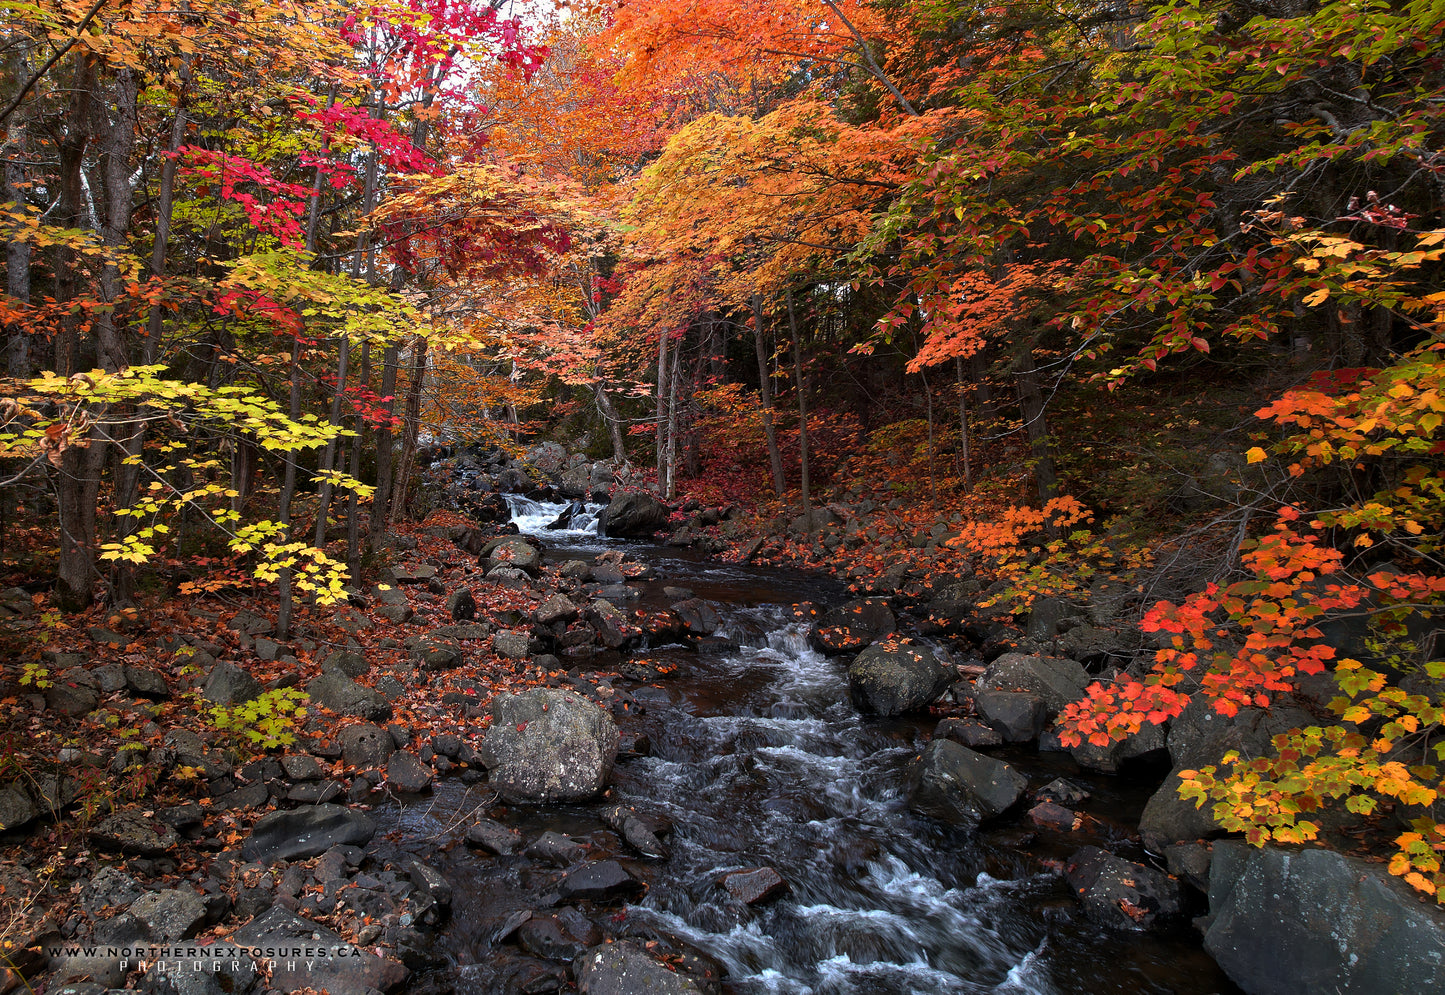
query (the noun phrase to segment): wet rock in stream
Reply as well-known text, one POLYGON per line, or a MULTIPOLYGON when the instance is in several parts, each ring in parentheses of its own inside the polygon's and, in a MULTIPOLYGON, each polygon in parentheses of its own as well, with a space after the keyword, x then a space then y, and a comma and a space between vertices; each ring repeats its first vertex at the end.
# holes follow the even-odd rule
POLYGON ((860 710, 882 716, 894 716, 926 706, 944 693, 955 679, 955 671, 941 662, 930 648, 925 646, 879 643, 868 647, 855 658, 848 670, 849 689, 853 701, 860 710))
POLYGON ((576 693, 540 688, 517 695, 502 695, 492 703, 493 722, 480 747, 480 754, 489 771, 492 785, 503 797, 513 801, 549 802, 586 799, 598 794, 605 785, 618 752, 619 734, 612 717, 576 693))
POLYGON ((647 886, 616 860, 601 860, 580 865, 563 876, 557 887, 558 894, 564 899, 604 903, 630 900, 642 894, 647 886))
POLYGON ((627 941, 602 945, 577 959, 574 969, 579 991, 585 995, 707 995, 720 989, 671 970, 627 941))
POLYGON ((1027 789, 1027 779, 1006 763, 975 752, 948 740, 932 740, 909 770, 910 805, 919 812, 945 821, 970 824, 1001 815, 1016 803, 1027 789))

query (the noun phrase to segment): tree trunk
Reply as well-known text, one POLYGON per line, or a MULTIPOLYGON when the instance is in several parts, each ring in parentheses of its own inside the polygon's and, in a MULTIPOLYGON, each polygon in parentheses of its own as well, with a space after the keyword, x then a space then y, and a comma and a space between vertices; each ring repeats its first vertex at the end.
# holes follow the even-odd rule
MULTIPOLYGON (((110 101, 115 107, 115 117, 108 121, 102 136, 100 160, 104 206, 100 229, 103 244, 117 256, 129 237, 135 197, 130 182, 136 131, 139 83, 132 69, 117 70, 110 101)), ((104 371, 113 373, 129 367, 128 348, 116 310, 126 290, 120 267, 109 256, 100 268, 99 286, 102 305, 94 318, 97 358, 104 371)), ((129 507, 134 501, 141 468, 125 461, 140 457, 143 425, 130 406, 93 409, 90 415, 99 423, 110 422, 110 436, 118 443, 120 458, 114 475, 116 508, 129 507)), ((91 450, 85 456, 96 461, 93 478, 87 476, 80 484, 79 499, 89 506, 86 521, 85 553, 94 557, 95 537, 95 505, 98 500, 101 471, 107 459, 107 444, 93 432, 91 450)), ((133 565, 118 560, 111 569, 112 601, 127 603, 133 584, 133 565)), ((116 533, 122 539, 134 532, 140 520, 125 516, 117 522, 116 533)), ((80 553, 80 545, 71 545, 71 552, 80 553)))
POLYGON ((787 305, 795 365, 795 374, 798 393, 801 497, 806 531, 810 542, 814 533, 811 503, 808 430, 806 395, 806 385, 801 357, 801 347, 795 312, 792 289, 787 292, 787 305))
POLYGON ((376 488, 373 497, 369 535, 369 545, 374 553, 380 548, 389 514, 392 482, 394 433, 389 419, 395 410, 394 398, 399 348, 394 344, 389 344, 384 351, 381 394, 384 399, 382 405, 388 420, 378 429, 376 436, 377 455, 376 488))
POLYGON ((967 386, 962 356, 955 358, 955 368, 959 397, 960 441, 960 457, 962 474, 966 491, 971 491, 972 487, 970 456, 969 424, 967 400, 967 386))
POLYGON ((772 478, 775 495, 781 498, 785 489, 785 482, 783 465, 774 427, 770 374, 764 342, 762 300, 761 295, 755 292, 752 297, 752 306, 754 314, 754 338, 760 378, 760 402, 765 438, 770 460, 772 478))
MULTIPOLYGON (((969 368, 971 380, 976 386, 976 394, 979 423, 985 432, 989 432, 998 420, 998 412, 993 387, 988 378, 989 366, 983 349, 970 356, 969 368)), ((980 459, 986 461, 987 445, 980 445, 980 459)), ((986 443, 990 437, 986 433, 981 442, 986 443)))
MULTIPOLYGON (((336 385, 331 404, 328 422, 332 427, 338 427, 341 423, 342 400, 347 386, 349 355, 349 337, 344 335, 339 338, 336 385)), ((313 545, 323 549, 326 539, 326 527, 333 487, 332 483, 324 478, 319 490, 313 545)), ((326 445, 319 470, 326 475, 335 469, 339 440, 333 438, 326 445)))
POLYGON ((1045 503, 1057 495, 1057 477, 1048 437, 1044 402, 1032 350, 1026 349, 1016 365, 1016 380, 1024 430, 1031 449, 1033 469, 1040 504, 1045 503))
MULTIPOLYGON (((354 489, 347 496, 347 560, 350 577, 355 578, 360 576, 359 498, 354 489)), ((349 474, 355 482, 360 480, 365 422, 358 414, 355 420, 355 435, 352 440, 349 474)), ((363 342, 361 357, 361 375, 358 388, 369 388, 371 377, 370 342, 363 342)))
POLYGON ((655 461, 658 486, 662 488, 665 475, 665 464, 666 445, 664 436, 666 407, 668 395, 668 361, 670 338, 670 332, 664 331, 660 336, 658 354, 657 395, 655 417, 655 461))
POLYGON ((57 492, 59 510, 60 542, 57 569, 57 606, 64 612, 77 612, 88 608, 93 600, 95 582, 99 576, 96 566, 96 518, 101 475, 108 453, 108 443, 96 428, 91 430, 88 447, 70 446, 63 454, 57 492))
POLYGON ((236 493, 232 500, 232 510, 238 513, 242 511, 253 490, 258 458, 257 449, 248 436, 243 435, 234 438, 231 460, 232 488, 236 493))
POLYGON ((603 380, 599 378, 594 383, 594 391, 598 408, 608 429, 615 460, 626 460, 625 438, 621 429, 621 420, 606 391, 603 380))
POLYGON ((422 392, 427 363, 426 358, 428 343, 425 338, 418 336, 414 339, 412 373, 403 418, 403 444, 394 482, 390 509, 391 519, 395 518, 399 510, 404 510, 419 429, 422 392))
MULTIPOLYGON (((3 188, 0 192, 0 202, 13 204, 17 215, 23 214, 27 200, 24 192, 26 179, 24 164, 26 142, 23 125, 10 128, 9 140, 4 148, 3 188)), ((7 238, 5 259, 6 265, 6 291, 11 298, 22 305, 30 302, 30 276, 31 246, 21 238, 7 238)), ((30 331, 17 325, 7 330, 5 370, 11 378, 28 379, 32 372, 32 347, 30 331)))
MULTIPOLYGON (((188 57, 182 67, 181 78, 183 89, 179 99, 162 168, 161 182, 156 210, 157 216, 151 260, 152 279, 163 280, 168 249, 169 235, 173 212, 174 185, 177 168, 176 154, 184 140, 187 122, 185 89, 190 82, 190 61, 188 57)), ((160 351, 164 322, 164 308, 159 302, 151 306, 142 353, 142 364, 147 365, 155 363, 160 351)))
POLYGON ((935 466, 935 430, 934 409, 931 385, 927 375, 926 371, 920 371, 925 396, 927 427, 927 454, 930 498, 930 504, 932 511, 937 512, 937 478, 935 466))
POLYGON ((663 494, 668 499, 675 497, 675 485, 677 454, 678 420, 678 386, 681 349, 673 351, 672 367, 669 378, 667 433, 666 478, 663 494))
MULTIPOLYGON (((66 132, 58 144, 58 202, 56 223, 61 227, 82 228, 83 179, 84 157, 91 139, 94 99, 94 68, 89 57, 83 54, 76 57, 75 79, 65 117, 66 132)), ((78 316, 70 314, 61 320, 59 331, 54 340, 54 369, 60 376, 67 377, 75 373, 78 365, 78 316)), ((76 297, 79 274, 78 252, 62 243, 56 249, 55 269, 56 301, 62 306, 76 297)))
MULTIPOLYGON (((282 527, 282 542, 290 542, 292 534, 292 504, 296 488, 297 474, 296 453, 283 453, 285 468, 278 506, 279 523, 282 527)), ((278 601, 277 632, 280 639, 288 639, 293 609, 292 574, 290 568, 282 568, 279 572, 278 584, 279 590, 278 601)), ((301 340, 299 336, 294 339, 290 365, 290 380, 289 415, 293 421, 299 420, 301 408, 300 375, 301 340)))

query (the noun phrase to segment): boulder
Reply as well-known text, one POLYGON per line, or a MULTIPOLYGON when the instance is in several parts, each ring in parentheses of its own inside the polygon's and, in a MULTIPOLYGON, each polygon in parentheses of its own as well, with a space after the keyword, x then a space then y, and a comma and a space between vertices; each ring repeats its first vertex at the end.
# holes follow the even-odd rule
POLYGON ((425 764, 414 754, 407 750, 398 750, 389 757, 386 766, 386 780, 394 789, 407 793, 420 793, 429 789, 433 779, 433 773, 430 767, 425 764))
POLYGON ((528 576, 536 576, 540 573, 542 562, 542 553, 534 543, 523 536, 506 537, 494 544, 490 550, 484 553, 484 565, 489 571, 498 567, 507 567, 525 572, 528 576))
POLYGON ((812 626, 809 632, 809 642, 816 649, 828 655, 857 652, 871 643, 895 631, 897 625, 896 618, 886 599, 873 598, 852 601, 828 612, 812 626))
POLYGON ((317 856, 338 845, 365 846, 375 833, 375 823, 367 815, 344 806, 333 804, 321 804, 301 808, 271 812, 264 816, 256 823, 241 849, 242 859, 270 864, 282 860, 291 861, 302 860, 317 856))
POLYGON ((227 942, 246 949, 290 949, 299 947, 312 950, 311 958, 273 958, 263 964, 271 969, 267 987, 284 993, 305 989, 328 991, 332 995, 369 995, 370 991, 390 992, 400 989, 410 973, 401 963, 347 944, 340 935, 279 905, 275 905, 232 933, 227 942))
POLYGON ((332 652, 321 662, 321 669, 323 673, 335 671, 350 679, 364 675, 370 671, 371 665, 361 653, 354 649, 341 649, 332 652))
MULTIPOLYGON (((637 812, 625 805, 617 804, 605 808, 600 814, 603 822, 622 835, 627 843, 646 857, 664 860, 669 854, 657 836, 670 831, 671 823, 664 818, 637 812)), ((634 739, 632 745, 636 747, 638 742, 634 739)))
POLYGON ((1293 995, 1300 992, 1339 992, 1354 995, 1388 995, 1445 991, 1445 913, 1386 871, 1385 866, 1317 848, 1294 852, 1278 848, 1257 849, 1235 841, 1215 843, 1209 882, 1209 913, 1203 945, 1234 982, 1251 995, 1293 995))
POLYGON ((976 714, 1007 742, 1028 742, 1036 739, 1048 723, 1048 707, 1042 699, 1035 695, 1023 692, 993 691, 979 691, 974 694, 973 701, 976 714))
POLYGON ((465 663, 466 657, 465 651, 459 642, 432 634, 420 638, 410 646, 410 652, 419 669, 425 671, 437 671, 453 669, 465 663))
POLYGON ((27 792, 16 785, 0 786, 0 832, 8 831, 23 826, 39 815, 39 811, 27 792))
POLYGON ((465 839, 468 844, 497 855, 510 855, 517 852, 522 846, 523 840, 520 834, 503 824, 490 819, 482 818, 466 830, 465 839))
POLYGON ((565 874, 558 884, 558 893, 567 901, 590 901, 604 903, 628 900, 641 895, 646 889, 646 885, 632 874, 616 860, 602 860, 581 864, 565 874))
POLYGON ((1121 766, 1131 761, 1142 760, 1168 762, 1165 727, 1161 725, 1144 724, 1138 732, 1104 746, 1099 746, 1085 742, 1069 751, 1075 760, 1081 767, 1110 774, 1118 773, 1121 766))
POLYGON ((385 764, 395 747, 394 741, 388 732, 376 725, 369 723, 361 723, 345 727, 338 736, 343 761, 349 766, 359 769, 379 769, 385 764))
POLYGON ((599 563, 591 568, 591 579, 596 583, 605 585, 622 584, 627 578, 618 565, 610 563, 599 563))
POLYGON ((1253 708, 1242 709, 1234 716, 1221 715, 1207 702, 1199 700, 1192 703, 1171 724, 1166 744, 1175 767, 1148 802, 1140 816, 1139 829, 1144 843, 1151 851, 1160 852, 1173 843, 1217 836, 1223 832, 1213 817, 1211 806, 1180 798, 1178 791, 1181 781, 1179 771, 1218 763, 1227 751, 1236 750, 1247 757, 1269 753, 1272 736, 1289 729, 1313 724, 1313 717, 1301 709, 1278 704, 1268 710, 1253 708))
POLYGON ((1051 716, 1055 715, 1067 705, 1082 698, 1091 678, 1081 665, 1071 660, 1013 653, 1005 653, 995 659, 976 683, 978 691, 995 691, 1026 692, 1043 700, 1051 716))
POLYGON ((927 646, 881 642, 867 648, 855 658, 848 670, 850 694, 856 707, 863 711, 885 716, 892 716, 924 707, 942 695, 956 678, 954 669, 940 661, 927 646))
POLYGON ((531 917, 516 930, 515 936, 522 949, 537 957, 548 960, 568 962, 585 953, 589 947, 601 941, 600 930, 577 910, 568 908, 560 915, 531 917))
MULTIPOLYGON (((51 711, 70 717, 80 717, 88 714, 99 706, 100 697, 97 689, 79 680, 72 680, 72 675, 64 675, 45 691, 46 706, 51 711)), ((89 677, 82 672, 74 677, 89 677)))
POLYGON ((577 606, 563 594, 555 594, 542 603, 533 614, 534 621, 541 625, 568 624, 578 619, 581 613, 577 606))
POLYGON ((558 474, 567 466, 568 456, 564 447, 558 443, 550 441, 540 443, 526 452, 524 462, 549 477, 558 474))
POLYGON ((499 696, 492 704, 492 723, 480 747, 481 760, 489 770, 491 784, 503 797, 515 802, 545 802, 579 800, 595 796, 604 787, 618 752, 619 734, 612 717, 579 694, 540 687, 521 694, 499 696))
POLYGON ((501 565, 491 568, 485 575, 486 579, 494 584, 505 587, 520 589, 529 588, 531 581, 531 576, 525 571, 511 566, 501 565))
POLYGON ((1027 788, 1027 779, 1004 762, 982 755, 949 740, 932 740, 909 768, 909 804, 916 811, 940 820, 964 824, 973 824, 1002 814, 1018 801, 1027 788))
POLYGON ((1002 745, 1003 737, 993 728, 976 719, 950 717, 940 721, 934 731, 932 739, 950 739, 970 748, 984 747, 1002 745))
POLYGON ((168 889, 144 894, 130 905, 129 913, 146 925, 150 939, 161 942, 170 942, 193 937, 206 919, 206 904, 199 895, 187 889, 168 889))
POLYGON ((598 517, 600 533, 606 536, 646 538, 667 526, 670 511, 654 495, 641 491, 629 491, 616 495, 598 517))
POLYGON ((261 694, 262 686, 258 681, 235 664, 223 661, 215 664, 202 687, 202 697, 213 704, 224 705, 237 704, 253 700, 261 694))
POLYGON ((591 565, 581 560, 573 559, 565 562, 559 570, 560 575, 567 578, 585 581, 591 579, 592 571, 591 565))
POLYGON ((559 867, 568 867, 585 857, 588 851, 586 846, 569 837, 553 831, 547 831, 526 847, 524 853, 528 856, 545 861, 559 867))
POLYGON ((358 684, 336 670, 322 674, 307 684, 305 689, 312 703, 326 708, 339 715, 354 716, 372 720, 388 719, 392 711, 391 706, 381 694, 370 688, 358 684))
MULTIPOLYGON (((573 500, 559 516, 544 527, 548 530, 560 530, 573 528, 576 517, 585 512, 585 504, 580 500, 573 500)), ((560 490, 565 497, 579 498, 585 495, 587 488, 587 477, 573 474, 563 480, 560 490)))
POLYGON ((1182 888, 1176 879, 1158 870, 1120 858, 1097 847, 1087 846, 1075 852, 1066 863, 1065 871, 1068 882, 1090 919, 1103 925, 1121 929, 1144 930, 1164 928, 1182 918, 1184 909, 1182 888))
POLYGON ((506 659, 518 660, 527 658, 530 654, 530 637, 524 632, 506 630, 496 633, 493 637, 493 649, 500 656, 506 659))
POLYGON ((136 695, 157 700, 168 700, 171 696, 171 690, 165 676, 153 669, 127 666, 123 670, 126 686, 136 695))
POLYGON ((760 904, 784 894, 788 889, 787 881, 773 868, 764 867, 729 872, 722 875, 720 882, 733 898, 748 905, 760 904))
POLYGON ((448 614, 454 622, 469 622, 475 620, 477 609, 476 599, 470 589, 461 588, 452 592, 448 597, 446 605, 448 614))
POLYGON ((144 894, 144 890, 134 878, 115 867, 104 866, 85 884, 81 892, 80 907, 95 919, 106 909, 126 909, 144 894))
POLYGON ((390 572, 393 582, 399 585, 410 585, 423 584, 437 576, 436 567, 429 565, 404 564, 391 567, 390 572))
POLYGON ((674 604, 671 609, 680 621, 683 631, 689 636, 700 638, 713 635, 722 627, 722 620, 715 607, 709 602, 700 599, 692 598, 674 604))
POLYGON ((669 968, 625 940, 598 946, 574 961, 574 972, 579 992, 583 995, 704 995, 709 990, 692 979, 669 968))
POLYGON ((90 840, 102 849, 128 854, 151 857, 159 856, 179 843, 179 837, 171 826, 149 817, 138 810, 130 810, 115 813, 105 818, 90 831, 90 840))

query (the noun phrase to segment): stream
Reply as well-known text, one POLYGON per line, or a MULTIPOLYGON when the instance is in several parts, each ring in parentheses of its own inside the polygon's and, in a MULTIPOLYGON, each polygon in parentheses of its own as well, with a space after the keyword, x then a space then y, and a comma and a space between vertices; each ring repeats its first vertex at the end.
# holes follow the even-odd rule
MULTIPOLYGON (((605 539, 596 534, 593 507, 572 531, 543 530, 565 507, 512 498, 514 522, 548 544, 547 560, 592 559, 604 549, 623 548, 658 571, 637 605, 664 607, 663 585, 686 588, 717 605, 734 650, 711 654, 663 646, 637 655, 676 666, 676 675, 654 686, 614 679, 639 705, 620 725, 651 740, 651 755, 618 763, 609 798, 672 821, 668 860, 642 861, 599 820, 598 805, 485 808, 530 840, 551 829, 589 845, 592 857, 616 856, 649 886, 634 905, 582 909, 607 931, 648 930, 683 941, 725 966, 724 992, 734 995, 860 995, 958 993, 1233 995, 1237 992, 1187 928, 1167 937, 1114 932, 1091 924, 1076 905, 1057 868, 1079 846, 1095 843, 1138 861, 1146 856, 1126 835, 1147 798, 1147 789, 1079 770, 1068 756, 1017 749, 1000 754, 1029 777, 1032 789, 1063 775, 1093 792, 1082 810, 1099 820, 1096 833, 1037 830, 1016 815, 971 831, 912 815, 905 805, 906 767, 930 737, 935 718, 865 719, 849 704, 844 660, 830 660, 808 648, 805 624, 793 620, 788 606, 805 600, 833 606, 847 597, 829 577, 708 561, 690 550, 605 539), (745 907, 716 882, 728 870, 774 867, 789 884, 789 893, 767 905, 745 907)), ((538 964, 495 935, 512 913, 537 908, 559 871, 524 856, 493 858, 458 845, 468 815, 487 799, 485 788, 443 778, 432 796, 376 812, 385 830, 447 875, 455 890, 451 921, 441 939, 453 968, 414 980, 411 990, 491 993, 551 990, 538 980, 538 964)))

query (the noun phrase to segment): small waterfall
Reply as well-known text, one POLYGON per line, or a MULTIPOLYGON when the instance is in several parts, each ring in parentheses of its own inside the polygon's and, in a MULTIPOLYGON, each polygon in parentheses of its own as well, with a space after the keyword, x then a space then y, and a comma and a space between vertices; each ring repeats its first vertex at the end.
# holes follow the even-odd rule
POLYGON ((522 533, 545 535, 579 535, 598 536, 598 516, 605 505, 598 503, 586 503, 573 519, 570 527, 563 529, 548 529, 550 525, 572 506, 572 502, 552 502, 538 501, 519 494, 503 494, 509 509, 512 521, 522 533))

